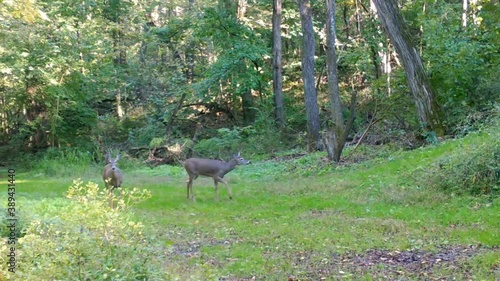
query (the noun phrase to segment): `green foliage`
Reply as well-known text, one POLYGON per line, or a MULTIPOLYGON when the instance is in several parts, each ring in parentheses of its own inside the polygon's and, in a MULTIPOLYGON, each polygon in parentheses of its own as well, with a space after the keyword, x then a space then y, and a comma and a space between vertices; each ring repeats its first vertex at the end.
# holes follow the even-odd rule
POLYGON ((84 172, 90 168, 95 161, 96 157, 98 157, 97 150, 86 150, 78 148, 73 148, 69 147, 67 148, 50 148, 41 154, 38 159, 24 159, 25 162, 30 161, 33 170, 48 176, 63 176, 74 175, 75 171, 84 172))
POLYGON ((479 134, 480 142, 464 143, 457 149, 437 159, 422 173, 420 179, 423 184, 435 188, 441 189, 449 193, 458 194, 488 195, 496 197, 500 195, 500 134, 496 125, 495 127, 479 134))
MULTIPOLYGON (((462 123, 463 119, 472 112, 491 108, 495 102, 499 102, 497 87, 492 87, 497 79, 500 56, 498 54, 497 47, 491 38, 492 34, 488 26, 484 24, 477 25, 471 22, 465 28, 460 25, 460 10, 457 5, 435 5, 422 14, 421 24, 424 31, 422 39, 425 47, 423 57, 431 62, 427 69, 430 75, 432 85, 442 104, 445 112, 445 120, 450 128, 462 123), (456 15, 450 17, 450 13, 456 15)), ((478 16, 494 17, 490 10, 478 16)))
POLYGON ((107 115, 99 118, 95 134, 101 137, 103 142, 106 146, 110 146, 112 144, 118 144, 126 142, 130 135, 130 130, 136 126, 136 125, 140 125, 140 122, 136 122, 133 120, 128 119, 124 121, 119 120, 116 116, 107 115))
POLYGON ((239 151, 247 157, 261 155, 270 155, 287 148, 293 145, 297 145, 297 139, 294 135, 289 138, 285 138, 277 132, 273 118, 270 116, 272 111, 259 110, 257 118, 253 125, 242 127, 235 127, 232 129, 222 128, 217 130, 217 136, 199 141, 194 148, 197 154, 207 157, 219 158, 223 155, 227 155, 239 151))
POLYGON ((216 7, 209 7, 204 10, 204 15, 201 19, 194 33, 196 37, 206 38, 211 40, 216 48, 217 60, 206 69, 205 74, 205 78, 194 86, 199 99, 206 100, 213 99, 213 94, 220 93, 221 82, 225 86, 223 91, 238 96, 247 91, 259 89, 264 81, 264 75, 270 76, 268 72, 265 74, 258 69, 263 66, 262 58, 270 53, 269 45, 263 39, 260 30, 253 29, 244 23, 239 21, 229 12, 218 6, 216 7))
MULTIPOLYGON (((21 280, 47 280, 51 279, 64 280, 159 280, 161 265, 159 245, 154 242, 145 230, 145 226, 134 216, 129 207, 152 196, 147 190, 123 189, 121 197, 110 196, 119 202, 116 210, 109 207, 110 194, 99 189, 96 184, 90 182, 84 185, 78 180, 68 189, 67 198, 33 200, 29 199, 24 200, 20 221, 24 225, 23 236, 17 241, 17 273, 9 273, 4 266, 0 267, 3 278, 21 280)), ((7 244, 2 240, 1 251, 6 252, 7 244)), ((3 254, 0 261, 6 265, 6 258, 3 254)))
POLYGON ((196 144, 194 148, 197 154, 203 157, 212 158, 221 158, 222 156, 226 156, 236 152, 241 148, 241 144, 245 128, 241 129, 236 127, 233 129, 222 128, 217 130, 219 137, 214 137, 207 139, 202 140, 196 144))
MULTIPOLYGON (((195 149, 201 155, 217 158, 239 150, 243 153, 275 155, 281 150, 304 146, 306 126, 301 79, 300 52, 302 38, 297 3, 293 1, 283 3, 283 70, 287 129, 280 134, 276 133, 272 109, 271 24, 272 4, 268 1, 246 1, 244 9, 238 9, 238 3, 229 1, 140 1, 83 1, 76 5, 70 0, 44 1, 4 1, 0 11, 0 117, 7 119, 0 126, 0 153, 1 159, 10 159, 18 151, 37 153, 49 147, 69 147, 95 155, 93 161, 103 159, 96 148, 99 144, 124 150, 132 146, 151 146, 164 145, 166 125, 172 126, 170 140, 192 138, 194 123, 207 121, 225 129, 202 133, 210 138, 201 141, 195 149), (217 120, 201 120, 199 116, 209 116, 206 108, 200 109, 204 102, 231 112, 236 122, 221 123, 217 120), (245 98, 245 109, 258 114, 255 122, 244 128, 232 128, 242 119, 242 95, 251 93, 254 103, 245 98), (121 121, 116 116, 118 92, 125 116, 121 121), (184 102, 176 112, 181 96, 184 102)), ((500 60, 497 50, 499 43, 498 15, 495 1, 481 1, 481 8, 471 5, 469 16, 477 15, 477 23, 470 22, 464 29, 460 23, 462 7, 454 1, 405 1, 402 10, 421 53, 436 93, 445 109, 446 126, 454 134, 466 134, 475 130, 499 96, 498 67, 500 60)), ((429 143, 435 143, 435 136, 420 129, 408 90, 403 69, 391 55, 389 78, 380 72, 382 51, 393 52, 373 15, 353 1, 340 1, 337 17, 338 71, 343 104, 348 106, 352 77, 363 77, 361 83, 354 83, 359 92, 354 132, 362 132, 372 115, 382 120, 368 134, 388 141, 407 134, 422 136, 429 143)), ((327 105, 326 80, 324 76, 325 53, 324 44, 324 2, 312 2, 315 19, 318 93, 319 106, 327 105)), ((67 157, 55 157, 51 150, 35 168, 45 174, 70 173, 66 167, 60 167, 67 157)), ((322 114, 322 123, 328 118, 328 114, 322 114)))
MULTIPOLYGON (((305 142, 301 143, 300 138, 294 133, 285 131, 280 133, 276 128, 276 123, 274 117, 274 108, 269 103, 265 104, 261 104, 261 108, 257 112, 257 116, 253 125, 242 129, 246 131, 244 142, 245 145, 242 150, 246 155, 251 154, 265 156, 272 155, 281 151, 287 150, 291 147, 296 147, 305 144, 305 142)), ((305 117, 300 112, 289 112, 288 116, 297 115, 298 118, 302 119, 304 125, 305 123, 305 117)), ((294 125, 289 125, 289 130, 294 125)), ((292 107, 290 111, 294 110, 292 107)))

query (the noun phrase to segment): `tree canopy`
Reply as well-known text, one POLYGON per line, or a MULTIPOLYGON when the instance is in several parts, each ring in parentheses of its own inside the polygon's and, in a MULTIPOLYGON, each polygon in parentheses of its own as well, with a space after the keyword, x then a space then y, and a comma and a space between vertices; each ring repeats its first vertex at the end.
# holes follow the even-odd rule
MULTIPOLYGON (((1 2, 0 10, 0 154, 7 156, 16 151, 35 153, 51 148, 75 147, 93 153, 109 147, 132 151, 141 147, 152 149, 177 144, 203 155, 217 156, 224 150, 244 149, 263 154, 298 146, 305 148, 310 140, 308 133, 328 130, 332 116, 348 118, 354 112, 352 128, 346 137, 347 142, 356 143, 362 141, 377 143, 392 141, 411 147, 437 140, 435 128, 426 126, 405 75, 406 62, 385 32, 375 5, 367 0, 336 0, 335 27, 335 51, 341 114, 331 112, 330 103, 326 67, 330 47, 327 41, 327 1, 280 1, 280 33, 273 29, 273 2, 257 0, 229 1, 191 0, 187 1, 129 0, 83 1, 24 0, 1 2), (316 42, 307 53, 314 69, 308 69, 308 82, 302 76, 303 32, 299 7, 305 3, 310 7, 312 39, 316 42), (275 71, 273 48, 280 37, 280 76, 275 71), (314 106, 319 108, 319 117, 312 130, 307 122, 315 111, 314 106), (318 95, 304 103, 304 81, 308 91, 315 91, 318 95), (357 92, 356 111, 349 111, 352 92, 357 92), (282 91, 278 110, 276 115, 276 90, 282 91), (273 77, 280 79, 279 90, 273 83, 273 77)), ((420 57, 437 105, 441 110, 439 122, 447 135, 466 133, 498 103, 500 85, 498 81, 499 55, 498 7, 490 0, 468 2, 413 0, 398 2, 406 37, 420 57)))

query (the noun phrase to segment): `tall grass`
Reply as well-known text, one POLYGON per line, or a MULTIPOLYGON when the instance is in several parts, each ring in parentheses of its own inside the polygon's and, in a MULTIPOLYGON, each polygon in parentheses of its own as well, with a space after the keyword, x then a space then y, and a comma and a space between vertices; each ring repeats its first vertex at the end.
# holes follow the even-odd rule
POLYGON ((41 155, 39 159, 35 159, 32 168, 33 172, 42 174, 48 176, 67 176, 74 175, 76 170, 83 174, 96 165, 96 157, 95 153, 90 151, 83 151, 76 148, 50 148, 41 155))

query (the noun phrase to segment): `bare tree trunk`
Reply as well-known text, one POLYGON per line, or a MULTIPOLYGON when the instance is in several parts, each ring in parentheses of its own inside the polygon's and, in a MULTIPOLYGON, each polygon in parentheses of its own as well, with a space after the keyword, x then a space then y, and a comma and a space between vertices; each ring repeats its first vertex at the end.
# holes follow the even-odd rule
POLYGON ((421 125, 433 131, 439 136, 444 136, 444 129, 441 118, 441 109, 435 97, 418 51, 412 42, 411 37, 407 30, 404 22, 397 6, 395 0, 373 0, 378 12, 378 15, 384 28, 395 47, 397 52, 403 63, 407 79, 417 110, 418 117, 421 125))
POLYGON ((273 27, 272 25, 273 33, 273 87, 275 107, 275 116, 278 127, 282 132, 286 125, 283 95, 282 88, 283 79, 282 74, 283 69, 282 66, 281 22, 282 10, 282 0, 273 0, 273 27))
MULTIPOLYGON (((186 50, 186 63, 187 61, 186 77, 189 84, 193 83, 194 78, 195 60, 195 48, 194 40, 191 39, 186 50)), ((191 13, 193 12, 194 0, 189 0, 188 10, 190 14, 191 13)))
POLYGON ((247 0, 238 0, 238 4, 237 19, 240 20, 244 18, 246 13, 246 10, 248 5, 247 0))
POLYGON ((470 3, 472 7, 472 17, 474 26, 475 24, 477 28, 480 24, 478 15, 478 11, 481 9, 478 7, 478 0, 470 0, 470 3))
POLYGON ((348 39, 349 39, 350 35, 350 25, 348 15, 348 6, 346 5, 344 5, 343 12, 344 29, 345 33, 345 38, 348 39))
POLYGON ((183 91, 183 93, 180 98, 175 108, 173 109, 165 130, 166 138, 167 143, 169 143, 171 136, 172 128, 177 116, 177 114, 181 108, 187 95, 185 91, 183 91))
POLYGON ((480 23, 478 20, 478 16, 477 14, 480 8, 480 5, 478 8, 478 0, 463 0, 462 7, 463 7, 462 16, 462 26, 465 30, 466 26, 467 28, 469 15, 471 15, 472 19, 472 23, 477 27, 480 23))
MULTIPOLYGON (((255 110, 254 99, 251 88, 247 86, 242 95, 242 104, 243 120, 245 125, 249 125, 254 123, 256 114, 255 110)), ((247 7, 247 0, 238 0, 238 3, 236 16, 238 20, 242 20, 245 16, 246 11, 247 7)), ((240 67, 242 68, 242 72, 247 72, 247 66, 243 63, 240 67)), ((254 61, 257 70, 259 65, 254 61)))
MULTIPOLYGON (((112 31, 114 58, 113 62, 115 67, 119 67, 125 65, 127 60, 126 57, 126 52, 125 45, 123 41, 123 32, 121 28, 121 20, 117 19, 116 18, 115 22, 119 28, 111 30, 112 31)), ((115 99, 116 101, 116 111, 118 119, 121 120, 123 119, 123 115, 122 98, 120 89, 118 88, 116 91, 115 99)))
POLYGON ((463 4, 462 21, 462 27, 464 27, 464 29, 467 25, 467 21, 468 5, 468 0, 463 0, 463 4))
POLYGON ((391 52, 392 54, 391 48, 391 44, 390 46, 388 41, 387 47, 387 51, 385 52, 384 53, 383 59, 384 73, 386 74, 386 78, 387 92, 390 97, 392 93, 391 78, 392 73, 391 58, 391 52))
POLYGON ((330 95, 330 106, 332 123, 331 126, 331 133, 329 134, 330 142, 333 147, 332 156, 329 152, 329 158, 337 163, 340 159, 342 151, 344 147, 345 141, 344 137, 346 128, 345 127, 338 83, 335 43, 336 39, 335 20, 335 0, 326 0, 327 10, 326 29, 327 59, 328 90, 330 95))
POLYGON ((5 96, 6 96, 5 92, 4 91, 0 91, 0 108, 3 108, 0 112, 0 141, 1 143, 3 137, 8 135, 9 133, 9 128, 11 120, 10 120, 7 109, 7 105, 5 96))
POLYGON ((355 13, 356 21, 356 29, 359 37, 361 34, 361 22, 360 9, 358 4, 358 0, 355 0, 355 5, 356 9, 355 13))
POLYGON ((254 123, 256 114, 255 112, 254 99, 251 89, 246 89, 243 94, 242 96, 242 100, 243 120, 245 125, 250 125, 254 123))
POLYGON ((314 62, 315 46, 314 33, 311 8, 309 0, 299 0, 299 9, 301 17, 301 21, 303 36, 302 61, 302 75, 304 86, 305 105, 306 109, 308 142, 308 150, 311 152, 315 150, 320 137, 319 132, 320 125, 319 118, 319 111, 317 101, 317 95, 315 87, 314 70, 314 62))
POLYGON ((123 108, 121 102, 122 101, 121 97, 121 93, 120 89, 117 89, 116 92, 116 97, 115 95, 116 103, 116 110, 118 119, 121 120, 123 119, 123 108))

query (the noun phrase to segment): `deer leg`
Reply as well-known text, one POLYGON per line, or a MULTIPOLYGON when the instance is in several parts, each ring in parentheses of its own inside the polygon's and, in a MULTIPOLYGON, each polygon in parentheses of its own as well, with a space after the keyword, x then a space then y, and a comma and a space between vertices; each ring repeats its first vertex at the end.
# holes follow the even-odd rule
POLYGON ((217 202, 218 202, 219 199, 218 194, 218 183, 217 179, 214 179, 215 190, 215 194, 214 201, 217 202))
POLYGON ((114 186, 111 186, 108 191, 108 196, 110 201, 110 205, 111 209, 114 209, 114 186))
POLYGON ((229 197, 229 199, 232 199, 232 191, 230 187, 227 182, 227 181, 220 177, 218 177, 217 180, 219 182, 224 183, 228 191, 229 197))
POLYGON ((232 199, 232 192, 231 188, 227 183, 225 180, 224 182, 228 191, 229 197, 229 199, 233 200, 232 199))
POLYGON ((191 197, 192 201, 196 201, 195 198, 195 197, 192 186, 193 184, 193 180, 197 177, 191 177, 191 175, 188 181, 187 188, 187 197, 189 200, 190 196, 191 193, 191 197))

